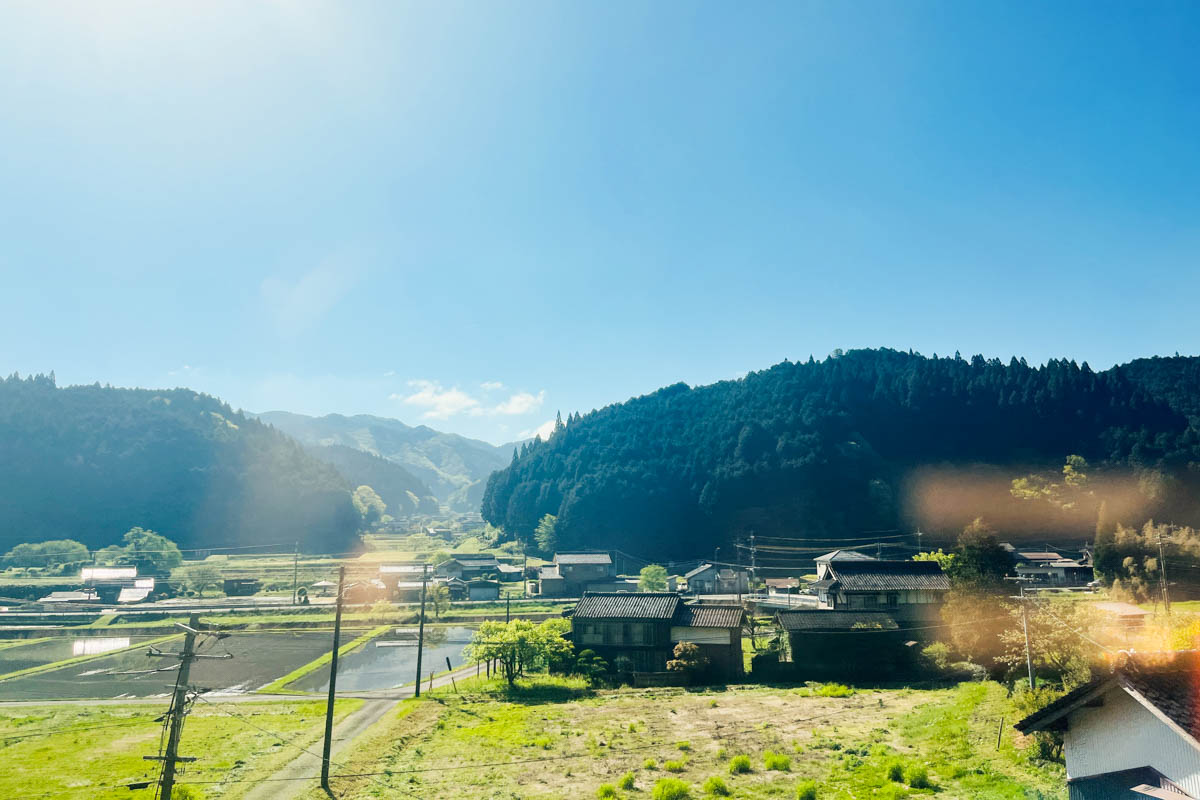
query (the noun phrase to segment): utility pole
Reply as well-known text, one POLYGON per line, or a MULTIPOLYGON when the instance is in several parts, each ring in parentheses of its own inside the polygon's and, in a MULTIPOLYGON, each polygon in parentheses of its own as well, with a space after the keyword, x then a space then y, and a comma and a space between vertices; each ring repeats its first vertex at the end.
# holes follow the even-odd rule
POLYGON ((230 654, 215 656, 200 656, 195 653, 195 639, 200 632, 198 614, 192 613, 189 618, 189 625, 174 624, 185 631, 184 647, 182 653, 164 653, 152 648, 147 655, 152 657, 179 658, 180 664, 170 709, 168 713, 170 726, 164 755, 144 756, 144 760, 161 760, 163 764, 159 785, 159 796, 161 800, 172 800, 177 762, 196 761, 195 757, 180 757, 178 753, 187 707, 188 684, 191 663, 198 658, 233 658, 230 654))
POLYGON ((294 558, 293 581, 293 586, 292 603, 294 606, 297 602, 298 586, 298 540, 294 547, 294 558))
POLYGON ((527 547, 523 544, 522 550, 523 554, 523 561, 522 574, 521 578, 523 591, 523 598, 528 599, 527 559, 527 547))
POLYGON ((1170 609, 1170 605, 1168 587, 1165 569, 1165 557, 1161 532, 1158 537, 1159 557, 1160 586, 1165 612, 1169 619, 1170 609))
POLYGON ((338 591, 337 595, 331 664, 324 737, 321 773, 321 785, 324 790, 331 793, 329 782, 330 761, 332 740, 337 671, 340 645, 340 630, 344 598, 345 565, 339 567, 338 591))
POLYGON ((423 646, 423 638, 425 619, 426 585, 428 570, 428 565, 424 565, 422 575, 421 603, 420 608, 419 625, 418 646, 416 662, 416 675, 414 689, 414 697, 420 697, 420 692, 423 646))
POLYGON ((1020 595, 1022 611, 1022 618, 1027 662, 1028 676, 1031 691, 1035 689, 1035 684, 1031 652, 1028 624, 1027 605, 1025 600, 1024 585, 1020 585, 1020 595))
POLYGON ((506 596, 506 624, 511 621, 511 596, 506 596))
POLYGON ((921 544, 923 533, 918 526, 916 534, 918 541, 918 552, 923 552, 921 544))
MULTIPOLYGON (((750 574, 750 579, 752 583, 756 581, 756 573, 757 569, 756 564, 756 556, 755 535, 752 531, 750 535, 750 555, 751 559, 750 574)), ((739 596, 740 594, 740 584, 739 586, 739 596)), ((748 585, 747 590, 751 589, 748 585)))

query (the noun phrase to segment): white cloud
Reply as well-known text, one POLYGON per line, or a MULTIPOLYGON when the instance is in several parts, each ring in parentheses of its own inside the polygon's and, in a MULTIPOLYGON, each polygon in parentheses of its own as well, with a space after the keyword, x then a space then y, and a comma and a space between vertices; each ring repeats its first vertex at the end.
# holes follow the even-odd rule
MULTIPOLYGON (((493 405, 485 403, 482 398, 471 395, 456 386, 448 388, 435 381, 425 380, 414 380, 407 383, 414 391, 408 394, 396 393, 390 395, 388 399, 401 401, 405 404, 425 409, 422 414, 423 418, 444 420, 462 414, 475 417, 494 416, 521 416, 535 412, 541 408, 545 399, 545 390, 540 391, 536 394, 528 392, 517 392, 510 395, 507 399, 493 405)), ((504 387, 503 383, 491 381, 480 384, 485 394, 504 387)))
POLYGON ((530 439, 536 437, 540 438, 547 442, 555 427, 556 420, 552 419, 533 429, 520 432, 517 436, 518 440, 530 439))
POLYGON ((313 325, 337 303, 357 280, 356 270, 328 261, 317 266, 294 281, 273 277, 265 279, 260 286, 261 295, 280 334, 286 337, 294 337, 313 325))
POLYGON ((507 400, 500 403, 491 409, 491 413, 503 415, 523 415, 540 409, 544 401, 545 395, 544 389, 536 395, 526 392, 515 393, 507 400))
POLYGON ((425 380, 410 381, 408 385, 417 391, 408 395, 392 394, 389 399, 400 400, 405 404, 425 409, 422 416, 428 419, 439 419, 443 420, 462 413, 479 415, 479 401, 456 387, 446 389, 436 382, 425 380))

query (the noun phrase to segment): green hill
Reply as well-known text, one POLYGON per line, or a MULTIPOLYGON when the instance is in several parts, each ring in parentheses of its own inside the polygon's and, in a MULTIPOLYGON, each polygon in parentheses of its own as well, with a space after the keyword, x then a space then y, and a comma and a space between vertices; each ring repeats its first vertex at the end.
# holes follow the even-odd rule
POLYGON ((300 541, 307 550, 342 552, 356 543, 357 518, 346 481, 332 466, 311 456, 296 441, 208 396, 184 389, 164 390, 118 389, 95 385, 58 388, 52 376, 0 380, 0 550, 25 541, 68 538, 96 547, 114 543, 133 525, 157 530, 186 548, 214 545, 246 545, 300 541))
POLYGON ((434 430, 425 426, 409 426, 397 420, 367 415, 345 416, 336 414, 314 417, 282 411, 259 413, 258 418, 307 445, 314 446, 339 445, 365 451, 399 465, 430 487, 434 495, 453 510, 466 511, 478 510, 486 480, 493 471, 507 465, 511 459, 512 445, 497 447, 485 442, 434 430))
POLYGON ((1110 517, 1136 524, 1151 516, 1161 522, 1200 522, 1200 429, 1195 418, 1198 358, 1152 360, 1099 372, 1067 360, 1032 368, 1023 361, 927 357, 889 350, 861 350, 807 363, 785 362, 742 379, 693 388, 680 384, 569 420, 549 441, 523 445, 519 458, 491 477, 481 507, 485 520, 527 536, 544 513, 558 515, 559 547, 616 547, 652 557, 698 557, 751 533, 763 536, 852 538, 920 525, 935 540, 947 540, 980 513, 1009 536, 1088 536, 1094 530, 1099 502, 1106 500, 1110 517), (1009 493, 1011 479, 1037 470, 1055 478, 1069 453, 1089 459, 1089 484, 1075 503, 1055 503, 1017 499, 1009 493))
POLYGON ((396 464, 362 450, 340 445, 318 445, 307 448, 314 457, 331 465, 353 486, 369 485, 377 492, 388 508, 388 513, 394 516, 404 516, 416 513, 435 514, 439 511, 439 504, 431 489, 408 471, 396 464))

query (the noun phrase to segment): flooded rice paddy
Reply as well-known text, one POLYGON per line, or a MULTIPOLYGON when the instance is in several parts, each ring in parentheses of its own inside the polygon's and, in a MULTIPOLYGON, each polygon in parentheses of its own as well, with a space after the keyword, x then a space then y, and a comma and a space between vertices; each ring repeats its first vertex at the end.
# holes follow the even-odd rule
MULTIPOLYGON (((417 651, 417 630, 413 628, 394 629, 339 658, 337 692, 370 691, 394 688, 414 681, 417 651)), ((463 664, 463 652, 474 631, 467 627, 431 627, 425 629, 425 644, 422 660, 423 678, 427 679, 431 671, 440 672, 446 670, 446 658, 455 668, 463 664)), ((325 666, 290 684, 287 688, 302 691, 327 691, 329 683, 329 667, 325 666)))

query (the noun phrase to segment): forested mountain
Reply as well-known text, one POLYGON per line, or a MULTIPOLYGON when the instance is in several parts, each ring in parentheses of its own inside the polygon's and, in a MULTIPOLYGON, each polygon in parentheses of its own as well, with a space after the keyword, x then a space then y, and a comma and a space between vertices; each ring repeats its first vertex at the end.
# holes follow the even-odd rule
POLYGON ((259 413, 259 418, 307 445, 341 445, 365 451, 400 465, 431 487, 435 496, 456 511, 478 511, 487 478, 495 470, 507 465, 511 456, 511 446, 496 447, 486 442, 437 431, 425 426, 409 426, 397 420, 367 415, 344 416, 336 414, 314 417, 282 411, 259 413))
POLYGON ((1193 524, 1200 520, 1200 426, 1196 420, 1198 359, 1152 359, 1101 372, 1068 360, 1033 368, 1021 360, 940 358, 887 350, 860 350, 805 363, 785 362, 737 380, 695 388, 680 384, 569 420, 546 442, 529 442, 509 466, 490 477, 482 508, 484 518, 515 535, 528 536, 544 513, 558 515, 559 547, 617 547, 652 557, 697 557, 748 533, 795 537, 857 537, 865 532, 917 526, 946 540, 980 514, 1013 538, 1090 535, 1102 500, 1110 517, 1135 525, 1147 518, 1193 524), (1071 499, 1056 484, 1068 454, 1088 459, 1086 480, 1073 478, 1071 499), (1033 473, 1038 490, 1020 498, 1009 492, 1014 478, 1033 473))
POLYGON ((353 486, 367 485, 372 487, 387 506, 389 514, 395 516, 408 515, 416 513, 435 514, 439 512, 439 504, 431 489, 419 479, 397 464, 365 451, 341 445, 316 445, 307 448, 313 456, 333 466, 353 486))
POLYGON ((136 390, 91 386, 57 387, 52 376, 21 379, 15 376, 0 381, 0 551, 22 542, 49 539, 74 539, 93 547, 109 545, 134 525, 156 530, 186 548, 299 541, 309 551, 340 552, 354 545, 360 519, 352 504, 347 482, 332 466, 313 457, 293 439, 211 397, 186 390, 136 390))

